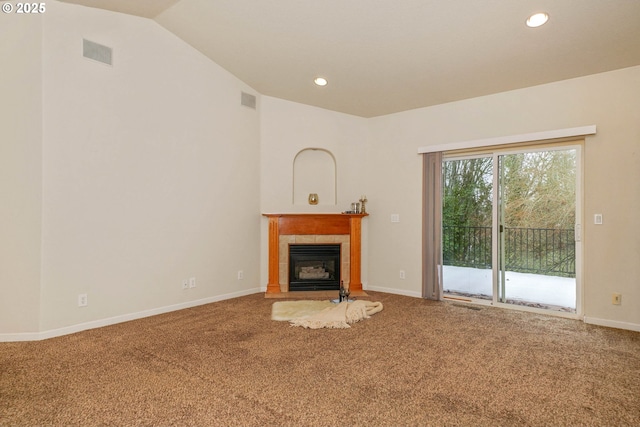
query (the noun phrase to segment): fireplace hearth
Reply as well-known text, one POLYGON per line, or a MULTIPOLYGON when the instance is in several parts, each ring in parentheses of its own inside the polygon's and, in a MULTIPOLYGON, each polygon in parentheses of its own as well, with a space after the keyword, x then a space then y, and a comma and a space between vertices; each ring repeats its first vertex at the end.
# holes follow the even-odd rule
POLYGON ((289 246, 289 291, 340 290, 340 267, 341 263, 340 252, 340 245, 328 244, 303 244, 301 245, 293 244, 289 246))

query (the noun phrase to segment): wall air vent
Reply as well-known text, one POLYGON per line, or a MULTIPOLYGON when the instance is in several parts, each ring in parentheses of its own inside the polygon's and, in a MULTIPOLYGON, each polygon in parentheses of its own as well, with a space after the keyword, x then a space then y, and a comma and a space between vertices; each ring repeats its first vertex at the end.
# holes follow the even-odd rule
POLYGON ((83 56, 90 59, 109 65, 112 65, 112 48, 105 46, 99 44, 85 39, 83 39, 83 56))
POLYGON ((243 92, 241 94, 241 105, 243 105, 253 109, 256 109, 256 96, 243 92))

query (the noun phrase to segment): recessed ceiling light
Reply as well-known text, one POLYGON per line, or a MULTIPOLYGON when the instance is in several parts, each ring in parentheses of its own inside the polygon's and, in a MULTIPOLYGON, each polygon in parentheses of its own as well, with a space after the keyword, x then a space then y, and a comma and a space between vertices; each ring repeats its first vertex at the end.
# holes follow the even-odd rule
POLYGON ((325 86, 329 83, 328 82, 325 78, 321 77, 317 77, 314 79, 314 83, 319 86, 325 86))
POLYGON ((546 13, 542 12, 541 13, 537 13, 532 15, 527 19, 526 24, 528 27, 535 28, 541 26, 547 22, 550 16, 546 13))

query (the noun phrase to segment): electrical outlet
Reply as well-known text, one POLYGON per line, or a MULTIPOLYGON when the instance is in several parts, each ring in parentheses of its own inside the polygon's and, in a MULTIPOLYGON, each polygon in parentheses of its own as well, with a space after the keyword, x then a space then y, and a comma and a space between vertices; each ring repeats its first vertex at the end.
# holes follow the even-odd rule
POLYGON ((182 282, 182 289, 185 290, 189 288, 189 283, 188 279, 184 279, 182 282))
POLYGON ((243 270, 239 270, 237 274, 237 279, 239 280, 243 280, 244 275, 243 274, 243 270))
POLYGON ((620 293, 613 293, 612 296, 612 304, 615 305, 621 305, 621 297, 622 297, 620 293))
POLYGON ((196 279, 195 277, 191 277, 189 280, 189 288, 195 288, 196 286, 196 279))
POLYGON ((88 305, 88 298, 87 294, 79 294, 77 300, 78 306, 80 307, 84 307, 88 305))
POLYGON ((401 279, 405 279, 405 272, 404 270, 400 270, 399 273, 400 280, 401 279))

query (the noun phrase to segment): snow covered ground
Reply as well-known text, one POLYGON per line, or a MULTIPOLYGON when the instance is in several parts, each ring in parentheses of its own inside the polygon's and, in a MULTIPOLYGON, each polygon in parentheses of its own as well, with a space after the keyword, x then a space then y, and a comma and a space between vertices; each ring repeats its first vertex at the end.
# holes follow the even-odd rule
MULTIPOLYGON (((510 299, 566 307, 576 309, 576 282, 574 278, 569 278, 512 272, 506 272, 506 297, 510 299)), ((466 294, 492 296, 492 270, 450 266, 443 266, 443 288, 445 292, 461 292, 466 294)))

